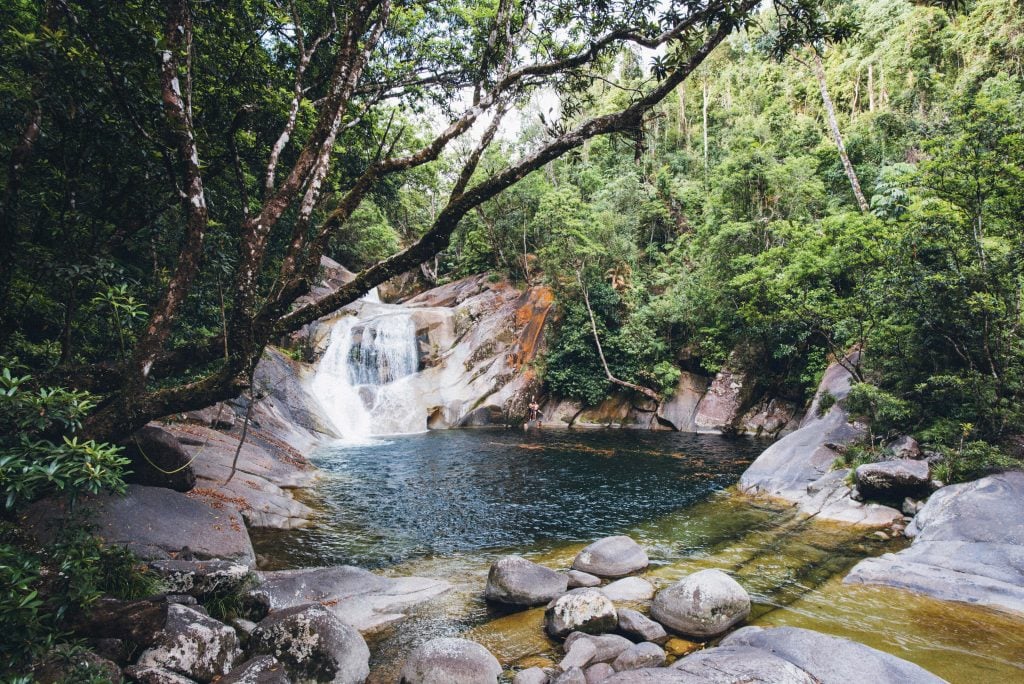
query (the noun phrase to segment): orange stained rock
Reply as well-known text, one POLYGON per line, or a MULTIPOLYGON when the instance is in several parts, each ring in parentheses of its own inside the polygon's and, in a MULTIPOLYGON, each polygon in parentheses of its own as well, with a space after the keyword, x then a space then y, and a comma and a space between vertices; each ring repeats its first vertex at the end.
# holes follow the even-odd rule
POLYGON ((509 364, 517 370, 527 363, 531 362, 537 355, 543 329, 554 302, 554 294, 550 288, 543 286, 534 286, 525 291, 518 299, 515 315, 515 326, 519 333, 515 346, 509 357, 509 364))

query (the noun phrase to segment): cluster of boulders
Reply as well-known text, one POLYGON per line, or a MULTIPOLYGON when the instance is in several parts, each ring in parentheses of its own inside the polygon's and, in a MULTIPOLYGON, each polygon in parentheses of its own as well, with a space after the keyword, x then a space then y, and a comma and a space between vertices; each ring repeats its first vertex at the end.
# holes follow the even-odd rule
MULTIPOLYGON (((487 600, 513 609, 545 605, 544 628, 548 636, 562 645, 561 662, 523 668, 513 674, 513 684, 573 684, 696 683, 737 684, 745 683, 810 684, 868 681, 883 683, 931 683, 943 681, 915 665, 857 643, 804 629, 745 627, 728 635, 716 647, 704 648, 709 641, 720 638, 749 617, 752 602, 746 591, 726 573, 715 569, 701 570, 657 591, 649 581, 634 574, 648 567, 647 553, 629 536, 603 538, 578 553, 569 572, 559 572, 514 555, 501 558, 491 566, 484 595, 487 600), (649 605, 649 616, 634 608, 649 605)), ((430 641, 411 652, 402 669, 400 684, 494 684, 502 671, 499 662, 479 644, 463 639, 443 638, 430 641)))
MULTIPOLYGON (((222 684, 286 684, 290 682, 333 682, 337 684, 359 684, 368 678, 370 652, 362 634, 402 617, 397 611, 446 591, 448 583, 424 578, 385 578, 358 568, 344 566, 275 572, 255 572, 247 565, 225 560, 202 561, 178 559, 151 561, 149 571, 159 577, 165 593, 142 600, 103 599, 74 624, 74 633, 92 649, 75 656, 93 669, 115 674, 109 678, 149 684, 181 684, 215 682, 222 684), (209 614, 216 607, 219 615, 232 617, 221 621, 209 614)), ((76 665, 76 658, 56 657, 36 670, 37 679, 45 683, 67 680, 67 667, 76 665)))

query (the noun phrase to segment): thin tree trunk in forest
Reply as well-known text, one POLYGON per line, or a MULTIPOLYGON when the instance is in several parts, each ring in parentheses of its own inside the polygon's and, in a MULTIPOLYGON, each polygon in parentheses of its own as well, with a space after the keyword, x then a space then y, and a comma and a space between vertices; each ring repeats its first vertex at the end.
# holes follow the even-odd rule
POLYGON ((869 112, 874 112, 876 104, 875 95, 874 84, 873 65, 869 63, 868 68, 868 85, 867 83, 869 100, 869 112))
POLYGON ((707 182, 709 167, 708 119, 709 85, 706 74, 702 83, 702 118, 703 152, 704 168, 705 182, 707 182))
POLYGON ((814 70, 818 80, 829 125, 845 172, 851 185, 860 210, 864 213, 869 213, 869 206, 864 196, 854 168, 848 156, 838 124, 833 103, 829 94, 820 55, 815 50, 814 55, 814 70))
POLYGON ((660 409, 661 399, 657 392, 648 388, 622 380, 613 375, 606 360, 600 340, 595 317, 589 299, 589 293, 583 282, 581 272, 577 271, 576 276, 581 289, 589 316, 592 331, 599 357, 608 380, 612 383, 641 393, 650 399, 656 402, 660 409))

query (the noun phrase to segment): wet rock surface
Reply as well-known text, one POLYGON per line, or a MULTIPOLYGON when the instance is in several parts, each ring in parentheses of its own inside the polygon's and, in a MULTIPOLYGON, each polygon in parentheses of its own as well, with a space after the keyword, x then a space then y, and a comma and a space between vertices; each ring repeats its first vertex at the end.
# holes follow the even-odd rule
POLYGON ((846 583, 886 585, 946 600, 982 605, 997 609, 1024 614, 1024 505, 1024 472, 1013 471, 986 477, 973 482, 945 487, 932 494, 905 531, 913 540, 912 546, 902 551, 860 561, 845 578, 846 583))
POLYGON ((635 610, 626 608, 618 608, 618 631, 627 637, 636 641, 648 641, 656 643, 662 643, 668 639, 668 635, 662 625, 635 610))

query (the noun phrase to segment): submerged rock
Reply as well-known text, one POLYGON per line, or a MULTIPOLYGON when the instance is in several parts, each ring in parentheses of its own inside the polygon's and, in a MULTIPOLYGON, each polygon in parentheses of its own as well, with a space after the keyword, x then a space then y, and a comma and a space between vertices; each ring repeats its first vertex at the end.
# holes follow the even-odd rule
POLYGON ((239 652, 237 635, 233 629, 190 607, 171 603, 168 607, 167 621, 163 631, 152 646, 142 653, 136 664, 143 666, 169 669, 201 682, 208 682, 229 672, 239 652))
POLYGON ((720 570, 711 569, 693 573, 675 584, 658 592, 651 607, 651 614, 654 619, 666 627, 683 635, 700 638, 710 638, 723 634, 732 626, 746 619, 750 613, 751 603, 749 595, 736 581, 720 570))
POLYGON ((496 658, 481 645, 465 639, 451 638, 437 638, 420 645, 409 655, 402 668, 400 678, 400 684, 495 684, 502 671, 501 667, 496 658))
POLYGON ((596 634, 613 630, 617 624, 617 614, 614 605, 601 591, 595 588, 579 588, 569 592, 551 602, 545 612, 545 630, 549 636, 558 639, 564 638, 575 631, 596 634))
POLYGON ((493 563, 489 571, 485 594, 485 598, 491 601, 518 606, 535 606, 545 604, 560 595, 566 592, 568 579, 565 575, 517 556, 506 556, 493 563))
POLYGON ((253 654, 272 655, 283 664, 291 678, 300 681, 331 682, 335 684, 361 684, 369 675, 369 650, 361 635, 352 627, 344 623, 326 608, 318 604, 307 604, 275 612, 260 622, 250 637, 248 649, 253 654))
POLYGON ((1006 611, 1024 614, 1024 505, 1024 472, 1012 471, 986 477, 973 482, 944 487, 933 494, 906 529, 905 534, 915 540, 910 547, 897 553, 861 560, 844 579, 846 583, 877 584, 904 589, 946 600, 982 605, 1006 611))
POLYGON ((646 553, 634 540, 626 536, 613 536, 598 540, 583 549, 573 561, 573 569, 601 577, 610 578, 622 577, 646 568, 650 562, 646 553))

